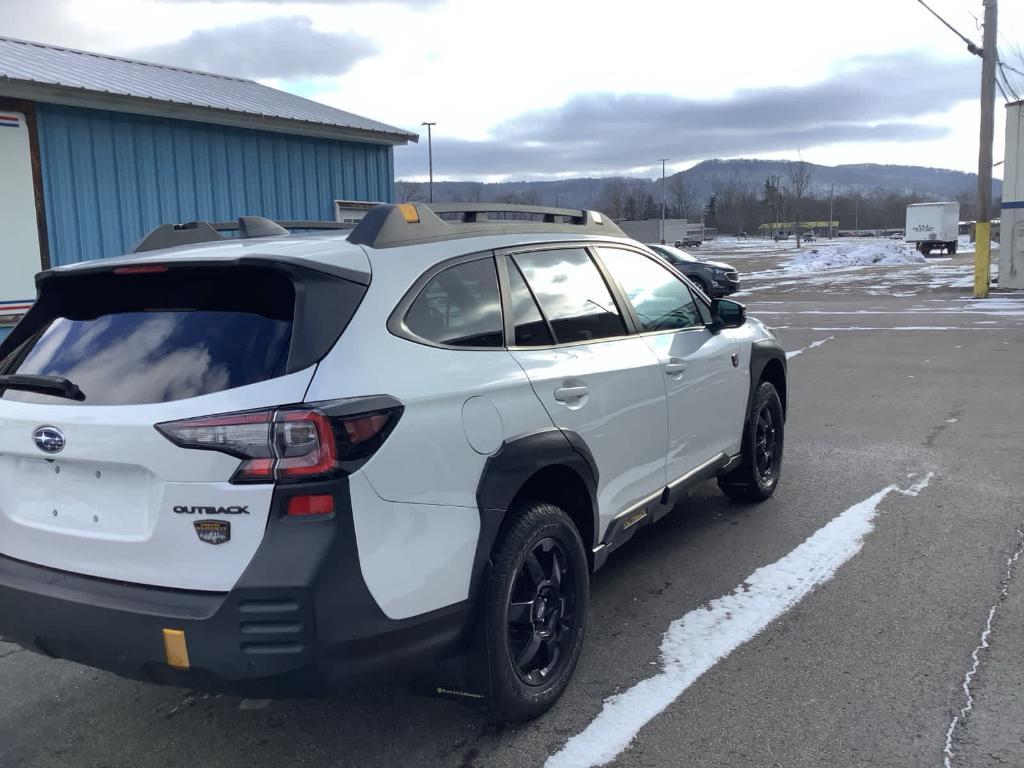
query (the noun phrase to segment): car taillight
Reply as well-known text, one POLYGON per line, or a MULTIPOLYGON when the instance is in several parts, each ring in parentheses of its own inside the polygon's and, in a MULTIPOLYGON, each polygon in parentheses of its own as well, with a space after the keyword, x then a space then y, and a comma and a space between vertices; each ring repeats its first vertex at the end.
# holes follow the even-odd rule
POLYGON ((243 459, 230 480, 234 483, 253 483, 282 482, 317 479, 352 471, 373 454, 390 432, 402 410, 401 405, 367 413, 333 414, 330 405, 316 408, 285 408, 201 417, 159 424, 155 427, 172 442, 184 448, 214 450, 243 459))

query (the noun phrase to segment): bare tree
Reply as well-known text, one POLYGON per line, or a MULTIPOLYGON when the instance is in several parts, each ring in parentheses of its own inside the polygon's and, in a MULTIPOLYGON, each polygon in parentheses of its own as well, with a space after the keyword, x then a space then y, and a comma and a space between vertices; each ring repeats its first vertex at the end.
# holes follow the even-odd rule
POLYGON ((675 217, 687 219, 692 215, 695 204, 695 199, 692 192, 685 182, 681 173, 677 173, 667 180, 667 190, 672 211, 675 217))
POLYGON ((408 202, 422 202, 426 200, 423 190, 424 185, 417 182, 395 181, 395 194, 397 201, 401 203, 408 202))
POLYGON ((810 190, 812 171, 811 164, 801 160, 792 164, 789 169, 790 191, 790 201, 792 205, 796 227, 797 248, 801 246, 803 231, 802 223, 804 202, 810 190))
POLYGON ((600 211, 614 220, 620 220, 626 218, 629 196, 629 188, 627 183, 623 178, 615 177, 605 181, 597 198, 597 204, 600 211))

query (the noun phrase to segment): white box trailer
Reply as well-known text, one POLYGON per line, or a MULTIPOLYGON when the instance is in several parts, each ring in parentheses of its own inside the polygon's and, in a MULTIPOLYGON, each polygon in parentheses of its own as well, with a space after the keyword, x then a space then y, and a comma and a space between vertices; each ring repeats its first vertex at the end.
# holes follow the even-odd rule
POLYGON ((998 282, 1000 288, 1024 289, 1024 101, 1018 101, 1007 105, 1007 117, 1005 139, 1005 154, 1003 190, 1000 217, 1000 236, 998 282))
POLYGON ((927 256, 933 251, 945 251, 950 254, 956 254, 959 230, 960 206, 958 202, 914 203, 906 208, 905 242, 914 243, 918 251, 927 256))
POLYGON ((41 260, 28 128, 24 114, 0 110, 0 166, 3 182, 0 186, 0 219, 3 223, 3 246, 0 250, 0 340, 4 337, 9 329, 27 310, 36 298, 34 275, 41 270, 41 260))
MULTIPOLYGON (((664 241, 670 245, 681 243, 688 247, 699 246, 705 239, 709 239, 702 222, 690 222, 685 219, 665 219, 664 241)), ((658 243, 661 239, 661 219, 647 219, 643 220, 622 220, 617 222, 622 229, 631 237, 641 242, 648 243, 658 243)))

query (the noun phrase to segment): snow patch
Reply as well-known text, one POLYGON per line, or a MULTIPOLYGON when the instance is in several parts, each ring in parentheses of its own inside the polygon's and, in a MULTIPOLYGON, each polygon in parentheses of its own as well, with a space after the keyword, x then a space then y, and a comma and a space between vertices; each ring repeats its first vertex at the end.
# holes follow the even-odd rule
POLYGON ((879 504, 892 492, 914 497, 930 483, 932 472, 905 490, 891 484, 841 513, 778 561, 756 570, 732 592, 690 612, 671 623, 661 643, 661 672, 606 700, 600 713, 582 732, 570 738, 562 749, 547 760, 544 768, 589 768, 606 764, 627 748, 642 727, 673 703, 691 685, 720 660, 751 639, 809 594, 815 587, 831 579, 840 567, 860 551, 868 534, 873 530, 879 504))
POLYGON ((783 266, 784 270, 790 273, 804 273, 829 271, 863 266, 882 265, 923 264, 928 263, 925 257, 905 243, 880 241, 867 243, 844 242, 828 244, 811 248, 796 255, 783 266))
POLYGON ((805 351, 821 346, 828 341, 836 339, 833 335, 826 338, 813 342, 807 346, 790 352, 786 352, 786 359, 788 360, 800 355, 805 351))

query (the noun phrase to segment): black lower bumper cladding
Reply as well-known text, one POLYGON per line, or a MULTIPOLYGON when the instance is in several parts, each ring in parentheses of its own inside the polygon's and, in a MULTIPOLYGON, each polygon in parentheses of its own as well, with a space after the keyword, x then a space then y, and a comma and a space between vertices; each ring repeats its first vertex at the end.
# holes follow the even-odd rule
POLYGON ((361 575, 346 479, 276 488, 267 532, 259 549, 234 589, 227 593, 188 591, 147 587, 80 576, 0 556, 0 635, 32 651, 108 670, 124 677, 203 690, 263 697, 319 695, 364 679, 417 674, 461 648, 468 634, 471 613, 467 602, 405 620, 389 620, 374 601, 361 575), (327 517, 304 519, 283 516, 291 495, 328 492, 335 497, 335 513, 327 517), (183 631, 187 648, 189 669, 172 668, 167 662, 163 629, 183 631))

